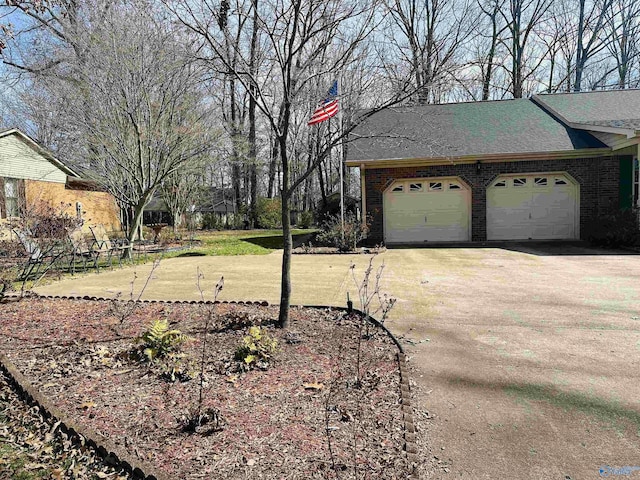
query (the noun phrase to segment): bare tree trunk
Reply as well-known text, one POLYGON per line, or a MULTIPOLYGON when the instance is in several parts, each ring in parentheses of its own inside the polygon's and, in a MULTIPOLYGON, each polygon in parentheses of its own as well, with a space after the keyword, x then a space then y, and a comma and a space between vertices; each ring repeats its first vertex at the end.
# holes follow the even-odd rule
POLYGON ((486 70, 483 75, 482 96, 483 101, 489 100, 490 90, 493 73, 493 65, 498 39, 498 27, 497 18, 500 6, 499 0, 495 0, 490 11, 482 10, 491 20, 492 33, 490 47, 487 56, 486 70))
MULTIPOLYGON (((284 131, 280 136, 280 145, 282 169, 282 180, 281 197, 282 213, 281 217, 283 233, 283 254, 281 280, 281 297, 279 311, 279 326, 282 328, 288 328, 289 324, 289 313, 291 290, 291 281, 290 277, 292 250, 292 242, 290 218, 290 205, 291 193, 289 189, 290 182, 289 177, 289 169, 288 158, 286 148, 288 124, 284 125, 284 131)), ((287 112, 286 119, 288 120, 289 116, 287 112)))
MULTIPOLYGON (((254 82, 251 80, 249 88, 249 131, 248 135, 249 149, 249 159, 250 163, 249 167, 250 195, 250 223, 252 228, 255 228, 257 220, 257 167, 256 163, 257 159, 256 132, 256 110, 257 106, 256 101, 257 90, 254 82)), ((249 68, 252 78, 257 77, 257 64, 256 60, 257 50, 258 28, 259 17, 258 14, 258 6, 259 0, 252 0, 253 16, 253 21, 251 38, 249 68)))
POLYGON ((584 68, 586 61, 583 42, 584 28, 585 0, 579 0, 578 27, 577 37, 576 56, 575 79, 573 88, 575 92, 579 92, 581 89, 582 77, 584 68))
POLYGON ((268 198, 273 198, 275 193, 274 191, 275 185, 277 165, 278 164, 279 152, 278 143, 276 139, 273 144, 271 151, 271 157, 269 165, 268 181, 268 185, 267 194, 268 198))

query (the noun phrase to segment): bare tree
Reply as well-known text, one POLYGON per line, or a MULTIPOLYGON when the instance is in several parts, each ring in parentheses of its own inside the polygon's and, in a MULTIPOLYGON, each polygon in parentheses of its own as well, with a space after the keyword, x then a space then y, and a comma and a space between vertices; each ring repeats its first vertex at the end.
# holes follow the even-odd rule
POLYGON ((392 21, 387 33, 388 40, 394 45, 393 54, 397 59, 397 54, 408 65, 417 94, 417 101, 421 103, 433 102, 437 103, 441 101, 439 91, 446 78, 454 70, 461 46, 468 38, 472 30, 471 3, 465 0, 384 0, 392 21))
POLYGON ((506 24, 509 34, 508 38, 501 41, 508 51, 510 58, 510 66, 506 66, 510 79, 510 92, 515 99, 523 97, 525 84, 539 68, 545 58, 544 52, 539 51, 539 46, 533 37, 552 4, 552 0, 510 0, 500 12, 506 24), (532 53, 537 48, 539 52, 532 53))
POLYGON ((574 91, 580 91, 582 87, 582 83, 585 66, 589 60, 595 55, 606 48, 608 41, 604 38, 606 21, 607 16, 611 8, 613 0, 595 0, 587 3, 587 0, 577 0, 578 20, 576 39, 575 76, 573 87, 574 91))
MULTIPOLYGON (((164 0, 165 4, 188 29, 200 36, 203 42, 202 50, 208 49, 212 68, 223 66, 241 83, 255 100, 256 106, 269 125, 278 151, 281 168, 281 189, 284 254, 283 253, 279 322, 282 327, 288 326, 291 289, 290 272, 292 247, 290 207, 293 194, 334 146, 349 132, 348 128, 335 133, 311 164, 296 175, 292 175, 292 146, 289 140, 293 123, 303 121, 310 112, 302 107, 310 87, 319 77, 326 79, 325 88, 331 76, 346 69, 372 32, 376 13, 375 3, 362 1, 347 5, 337 0, 295 0, 285 3, 272 0, 260 2, 256 18, 260 36, 265 39, 270 57, 258 76, 252 74, 249 49, 243 44, 234 44, 239 60, 235 65, 229 62, 225 49, 229 43, 219 30, 211 27, 215 18, 219 13, 219 5, 212 1, 164 0), (328 50, 333 52, 322 64, 317 62, 328 50)), ((378 110, 391 103, 382 101, 376 106, 378 110)), ((316 92, 318 99, 325 93, 316 92)), ((252 2, 252 7, 257 8, 257 4, 252 2)))
POLYGON ((173 232, 177 235, 177 229, 181 225, 183 214, 190 212, 193 206, 200 202, 203 196, 204 190, 203 184, 201 180, 202 176, 202 171, 208 159, 206 156, 199 158, 195 158, 179 169, 167 175, 161 183, 160 190, 162 198, 167 206, 173 222, 173 232))
POLYGON ((76 116, 78 130, 86 135, 89 147, 87 153, 90 166, 90 175, 107 189, 121 204, 130 208, 132 220, 127 236, 132 244, 142 219, 143 210, 162 183, 209 149, 216 131, 210 132, 206 122, 207 112, 203 105, 203 94, 198 88, 202 73, 184 60, 190 56, 188 50, 176 43, 174 32, 161 22, 133 7, 124 7, 110 14, 105 34, 91 45, 91 56, 81 68, 80 86, 84 91, 79 109, 92 112, 90 117, 76 116))
POLYGON ((640 33, 640 3, 635 0, 614 0, 612 7, 608 12, 606 22, 606 27, 609 32, 606 37, 610 38, 606 45, 609 53, 615 61, 615 70, 617 73, 617 86, 622 89, 631 87, 631 70, 633 63, 640 54, 640 48, 637 37, 640 33))

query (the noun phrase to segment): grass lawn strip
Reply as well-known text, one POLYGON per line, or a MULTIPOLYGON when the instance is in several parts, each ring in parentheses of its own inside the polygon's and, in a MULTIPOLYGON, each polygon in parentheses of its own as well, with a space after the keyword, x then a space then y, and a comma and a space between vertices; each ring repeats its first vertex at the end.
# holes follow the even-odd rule
POLYGON ((358 319, 330 310, 294 309, 290 331, 295 333, 296 342, 287 342, 289 333, 273 327, 278 309, 253 305, 216 304, 213 325, 207 336, 204 408, 216 409, 220 414, 222 430, 205 434, 187 434, 180 431, 179 423, 197 405, 198 381, 170 383, 160 377, 159 370, 130 360, 126 354, 132 347, 132 341, 155 319, 165 319, 192 338, 185 346, 185 364, 197 360, 202 344, 205 306, 180 304, 143 304, 121 325, 110 302, 35 298, 5 305, 4 320, 0 326, 2 349, 35 386, 75 423, 89 427, 140 460, 156 466, 158 471, 174 478, 244 478, 248 475, 261 475, 267 478, 325 478, 335 467, 343 478, 407 478, 408 465, 403 452, 403 427, 396 348, 390 338, 377 328, 370 328, 371 337, 362 342, 359 387, 357 383, 356 366, 358 319), (269 369, 239 372, 233 355, 250 325, 261 325, 278 341, 280 349, 269 369))

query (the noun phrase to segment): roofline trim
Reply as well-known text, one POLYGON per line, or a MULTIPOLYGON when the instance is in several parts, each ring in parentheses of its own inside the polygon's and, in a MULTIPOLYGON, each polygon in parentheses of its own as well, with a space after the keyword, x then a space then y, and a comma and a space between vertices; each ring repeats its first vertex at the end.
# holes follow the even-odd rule
POLYGON ((580 158, 588 158, 604 156, 611 156, 612 152, 611 148, 598 148, 598 149, 552 152, 538 152, 514 154, 512 153, 481 155, 472 155, 453 157, 395 158, 368 160, 347 160, 346 165, 350 167, 378 168, 387 167, 398 167, 405 166, 409 167, 420 166, 427 164, 434 165, 459 164, 466 164, 480 162, 485 163, 510 162, 532 160, 571 159, 580 158))
POLYGON ((618 127, 613 127, 593 125, 570 122, 568 125, 572 128, 582 130, 593 131, 605 133, 610 133, 614 134, 625 135, 627 139, 633 138, 637 136, 637 131, 633 129, 630 129, 618 127))
POLYGON ((15 128, 0 132, 0 138, 14 134, 18 136, 24 142, 48 160, 48 161, 68 175, 75 178, 81 178, 80 175, 65 165, 51 154, 48 150, 40 145, 34 140, 20 130, 15 128))

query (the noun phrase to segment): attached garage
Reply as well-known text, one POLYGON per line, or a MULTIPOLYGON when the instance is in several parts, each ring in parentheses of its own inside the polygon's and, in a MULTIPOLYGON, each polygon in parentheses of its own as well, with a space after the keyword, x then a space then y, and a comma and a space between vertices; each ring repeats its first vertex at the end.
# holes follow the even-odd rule
POLYGON ((579 184, 567 173, 538 173, 534 174, 504 175, 496 178, 487 189, 487 240, 516 240, 529 239, 540 240, 573 239, 579 238, 579 184))
POLYGON ((459 241, 471 241, 471 235, 471 188, 458 177, 442 177, 440 178, 418 178, 394 181, 384 192, 384 239, 386 244, 459 241))

